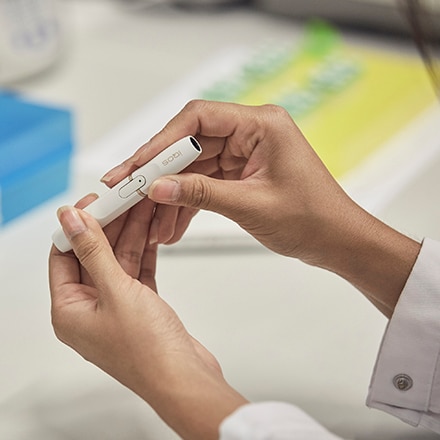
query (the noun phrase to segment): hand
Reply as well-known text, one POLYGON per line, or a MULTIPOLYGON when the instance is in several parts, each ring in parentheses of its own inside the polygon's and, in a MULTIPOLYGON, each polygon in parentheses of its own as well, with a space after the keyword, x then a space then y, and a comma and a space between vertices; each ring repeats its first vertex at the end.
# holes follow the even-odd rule
POLYGON ((152 226, 152 242, 172 243, 180 238, 194 213, 199 209, 215 211, 232 219, 268 248, 278 253, 300 259, 304 262, 336 272, 357 287, 386 314, 390 316, 417 255, 420 245, 388 227, 362 209, 348 197, 323 164, 286 111, 276 106, 251 107, 225 103, 194 101, 186 106, 164 129, 143 146, 130 158, 102 179, 111 187, 138 167, 145 163, 173 142, 187 135, 196 135, 204 150, 199 159, 186 170, 193 173, 160 178, 150 188, 148 197, 159 203, 152 226))
MULTIPOLYGON (((157 245, 149 245, 148 232, 154 209, 154 203, 146 199, 105 228, 106 237, 95 219, 80 209, 64 207, 59 210, 59 219, 76 252, 62 253, 52 246, 49 262, 50 287, 52 300, 52 319, 56 335, 65 343, 146 400, 166 422, 184 438, 199 439, 218 438, 218 427, 223 419, 247 401, 226 383, 216 360, 204 347, 188 334, 175 312, 156 294, 155 272, 157 245)), ((77 204, 77 208, 83 208, 96 197, 89 196, 77 204)))
POLYGON ((328 211, 350 201, 328 172, 287 113, 279 107, 272 106, 254 107, 198 101, 191 103, 157 135, 120 166, 105 176, 104 181, 111 187, 136 168, 142 165, 173 141, 189 133, 197 136, 204 150, 199 160, 187 169, 195 174, 184 174, 159 179, 150 187, 149 198, 174 207, 159 207, 154 219, 159 242, 172 243, 180 238, 189 220, 198 209, 208 209, 224 215, 235 221, 270 249, 282 254, 306 259, 310 257, 312 245, 323 237, 317 237, 314 223, 321 222, 321 217, 328 217, 328 211), (190 208, 191 212, 183 215, 180 207, 190 208))

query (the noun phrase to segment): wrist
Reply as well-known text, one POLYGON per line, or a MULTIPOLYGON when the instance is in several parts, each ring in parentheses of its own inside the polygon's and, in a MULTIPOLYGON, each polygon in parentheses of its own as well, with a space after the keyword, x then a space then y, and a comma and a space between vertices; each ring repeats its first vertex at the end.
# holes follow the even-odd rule
POLYGON ((141 395, 153 408, 164 421, 183 439, 199 440, 217 440, 219 435, 219 427, 223 420, 241 406, 249 402, 227 383, 220 372, 208 367, 197 359, 191 360, 186 359, 180 362, 173 360, 170 368, 166 368, 156 379, 154 385, 148 387, 148 393, 141 395))
POLYGON ((328 225, 319 245, 321 249, 316 253, 320 255, 312 264, 334 272, 348 281, 364 294, 372 303, 388 317, 391 316, 419 253, 421 244, 388 226, 352 202, 348 209, 338 210, 338 215, 330 221, 323 223, 328 225))

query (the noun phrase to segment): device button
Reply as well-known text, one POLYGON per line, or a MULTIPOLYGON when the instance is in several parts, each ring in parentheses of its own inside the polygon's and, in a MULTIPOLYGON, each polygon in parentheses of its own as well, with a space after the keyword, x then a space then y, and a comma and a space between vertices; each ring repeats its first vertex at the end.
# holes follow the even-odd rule
POLYGON ((127 198, 140 189, 146 184, 146 180, 144 176, 143 175, 139 175, 132 178, 134 179, 130 181, 119 189, 119 196, 122 198, 127 198))

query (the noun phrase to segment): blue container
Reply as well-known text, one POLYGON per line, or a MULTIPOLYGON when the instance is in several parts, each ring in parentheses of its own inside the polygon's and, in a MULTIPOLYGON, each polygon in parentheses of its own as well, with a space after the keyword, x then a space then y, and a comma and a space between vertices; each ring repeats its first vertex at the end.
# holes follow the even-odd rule
POLYGON ((73 147, 72 124, 72 116, 68 110, 50 107, 25 100, 19 96, 0 92, 0 224, 4 224, 37 206, 52 197, 66 190, 69 183, 71 158, 73 147))

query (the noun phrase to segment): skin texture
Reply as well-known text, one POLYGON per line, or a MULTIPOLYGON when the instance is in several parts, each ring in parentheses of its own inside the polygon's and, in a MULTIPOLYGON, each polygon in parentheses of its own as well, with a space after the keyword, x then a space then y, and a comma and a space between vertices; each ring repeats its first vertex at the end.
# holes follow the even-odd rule
POLYGON ((123 163, 104 176, 103 181, 111 187, 172 143, 187 135, 196 136, 203 148, 202 156, 182 174, 160 178, 150 187, 149 198, 141 202, 102 231, 96 221, 81 209, 94 199, 94 195, 87 196, 74 207, 62 207, 58 213, 60 222, 73 247, 73 252, 63 254, 52 247, 49 263, 53 326, 59 339, 138 394, 183 438, 215 440, 221 420, 248 401, 227 384, 214 357, 189 334, 173 310, 156 294, 155 269, 158 243, 174 243, 180 239, 191 219, 199 209, 211 210, 231 218, 268 248, 273 251, 337 273, 353 284, 387 316, 391 316, 420 248, 420 244, 392 229, 365 211, 349 198, 330 174, 287 113, 276 106, 248 107, 232 104, 195 101, 190 103, 160 132, 123 163))
POLYGON ((420 244, 392 229, 365 211, 350 199, 331 175, 285 110, 275 106, 252 107, 193 100, 166 127, 119 167, 111 171, 103 180, 111 187, 134 169, 145 163, 170 143, 189 134, 196 136, 204 149, 200 160, 187 169, 194 174, 183 174, 159 179, 150 187, 149 198, 161 204, 155 213, 150 241, 163 243, 172 243, 180 239, 190 219, 198 209, 212 210, 228 217, 235 221, 264 245, 273 251, 337 273, 362 291, 386 316, 390 317, 419 251, 420 244))
MULTIPOLYGON (((52 320, 57 337, 76 351, 136 393, 151 405, 164 420, 184 438, 195 439, 214 439, 218 437, 218 426, 225 417, 247 401, 224 381, 218 362, 201 344, 189 335, 174 311, 156 294, 155 272, 157 244, 150 245, 147 240, 148 228, 154 209, 154 203, 147 199, 107 227, 104 233, 92 217, 79 209, 64 207, 58 211, 59 219, 76 252, 61 253, 54 246, 50 252, 49 266, 50 286, 52 297, 52 320)), ((89 196, 77 203, 77 207, 85 207, 95 196, 89 196)))

